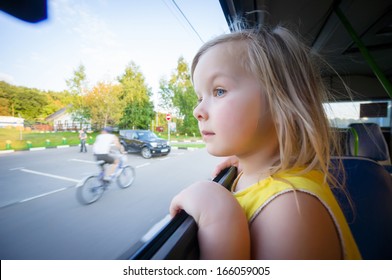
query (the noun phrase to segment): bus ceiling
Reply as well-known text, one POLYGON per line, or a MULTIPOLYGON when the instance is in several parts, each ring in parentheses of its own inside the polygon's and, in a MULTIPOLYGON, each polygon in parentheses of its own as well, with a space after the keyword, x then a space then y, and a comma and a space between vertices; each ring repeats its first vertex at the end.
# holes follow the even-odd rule
MULTIPOLYGON (((353 90, 353 98, 357 100, 366 99, 381 99, 392 98, 392 0, 376 0, 372 1, 364 0, 320 0, 316 1, 306 0, 220 0, 221 8, 232 31, 237 27, 230 25, 237 19, 245 20, 249 26, 283 24, 296 31, 306 40, 313 50, 321 54, 353 90)), ((339 84, 335 73, 326 70, 325 75, 332 86, 339 84)), ((344 100, 346 96, 336 96, 337 99, 344 100)))

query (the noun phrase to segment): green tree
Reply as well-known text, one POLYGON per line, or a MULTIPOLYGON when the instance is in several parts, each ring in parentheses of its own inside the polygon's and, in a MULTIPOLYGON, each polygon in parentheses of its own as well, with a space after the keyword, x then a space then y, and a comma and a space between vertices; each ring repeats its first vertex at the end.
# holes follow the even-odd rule
POLYGON ((197 121, 193 116, 193 110, 197 103, 197 98, 191 82, 189 67, 183 57, 179 57, 177 64, 177 67, 171 76, 169 81, 162 79, 160 82, 160 105, 164 108, 171 110, 174 114, 178 114, 179 118, 177 120, 177 128, 180 133, 198 133, 198 128, 197 121))
POLYGON ((92 90, 88 91, 84 97, 85 104, 91 118, 91 122, 100 128, 110 125, 113 126, 117 125, 122 115, 123 107, 123 102, 120 97, 122 93, 122 85, 114 85, 109 83, 99 82, 92 90))
POLYGON ((44 116, 43 115, 43 108, 47 105, 47 101, 45 93, 37 89, 11 85, 5 82, 0 82, 0 101, 1 99, 0 107, 2 112, 8 115, 24 118, 26 121, 33 122, 38 120, 42 121, 44 116))
POLYGON ((73 71, 73 77, 67 80, 66 79, 66 84, 68 87, 71 94, 76 95, 83 95, 83 91, 87 88, 87 78, 85 73, 85 69, 86 70, 84 65, 80 64, 77 69, 73 71))
POLYGON ((137 128, 144 129, 149 128, 150 121, 155 117, 153 102, 151 101, 152 91, 147 85, 145 79, 138 66, 132 61, 125 70, 124 74, 118 78, 118 79, 122 86, 122 90, 121 99, 123 100, 124 104, 123 114, 119 124, 121 128, 137 128))
POLYGON ((20 117, 24 118, 26 123, 44 122, 46 117, 71 103, 72 97, 68 91, 58 92, 48 91, 48 92, 37 89, 11 85, 5 82, 0 82, 0 115, 9 116, 20 117))
POLYGON ((48 91, 50 92, 45 93, 45 94, 47 101, 47 105, 43 108, 42 113, 42 117, 46 118, 48 116, 72 103, 73 98, 71 94, 67 91, 59 92, 48 91))
POLYGON ((43 109, 47 104, 47 100, 45 95, 41 92, 35 89, 22 88, 20 92, 18 93, 18 97, 15 103, 15 111, 22 117, 29 121, 44 121, 45 117, 43 114, 43 109))
POLYGON ((10 116, 12 115, 11 111, 11 107, 9 97, 9 93, 8 89, 9 87, 8 83, 4 82, 5 81, 0 81, 0 115, 3 116, 10 116))
POLYGON ((174 92, 171 86, 168 81, 162 78, 159 82, 159 108, 163 109, 164 111, 173 113, 177 115, 178 115, 178 108, 175 107, 173 103, 174 92))
POLYGON ((7 98, 1 97, 0 98, 0 116, 7 116, 11 115, 11 113, 9 109, 9 103, 7 98))
POLYGON ((9 116, 15 116, 15 105, 18 94, 17 93, 17 87, 9 84, 3 81, 0 81, 0 96, 1 102, 0 106, 1 106, 2 115, 9 116))
POLYGON ((71 102, 72 106, 69 109, 71 113, 74 120, 80 123, 82 129, 83 123, 87 122, 90 118, 89 112, 90 113, 89 109, 84 102, 83 96, 87 90, 87 80, 84 65, 80 64, 76 70, 74 70, 73 75, 70 79, 66 80, 66 84, 69 90, 73 97, 71 102))

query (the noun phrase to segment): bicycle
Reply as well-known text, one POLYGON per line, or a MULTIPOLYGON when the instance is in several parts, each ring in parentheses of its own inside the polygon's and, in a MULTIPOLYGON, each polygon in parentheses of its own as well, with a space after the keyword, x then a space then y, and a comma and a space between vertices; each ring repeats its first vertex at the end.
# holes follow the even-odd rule
POLYGON ((95 202, 101 198, 104 192, 109 186, 112 182, 116 181, 118 186, 123 189, 130 187, 134 181, 135 177, 135 169, 131 166, 127 164, 125 156, 121 156, 120 161, 113 175, 111 175, 110 179, 106 181, 105 174, 105 165, 106 163, 102 160, 97 162, 101 169, 100 173, 96 175, 92 175, 84 179, 81 185, 78 187, 76 192, 78 201, 82 204, 90 204, 95 202))

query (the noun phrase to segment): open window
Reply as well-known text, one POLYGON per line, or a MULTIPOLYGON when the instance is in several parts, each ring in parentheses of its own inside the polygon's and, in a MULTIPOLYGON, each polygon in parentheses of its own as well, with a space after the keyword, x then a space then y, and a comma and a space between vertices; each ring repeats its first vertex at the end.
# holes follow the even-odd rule
MULTIPOLYGON (((156 259, 160 260, 165 259, 199 259, 199 250, 197 236, 197 225, 193 218, 184 211, 181 211, 151 239, 142 245, 136 252, 132 252, 129 250, 119 257, 119 259, 132 259, 137 260, 156 259)), ((237 168, 233 166, 225 169, 212 181, 219 183, 227 189, 229 190, 237 174, 237 168)))

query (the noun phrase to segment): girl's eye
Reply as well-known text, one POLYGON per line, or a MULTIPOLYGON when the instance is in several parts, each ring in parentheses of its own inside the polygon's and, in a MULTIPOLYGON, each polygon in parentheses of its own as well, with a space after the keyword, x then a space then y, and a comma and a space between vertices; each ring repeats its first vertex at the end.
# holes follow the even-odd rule
POLYGON ((226 92, 227 91, 221 88, 217 88, 219 89, 215 89, 214 94, 215 96, 219 97, 223 96, 226 92))

